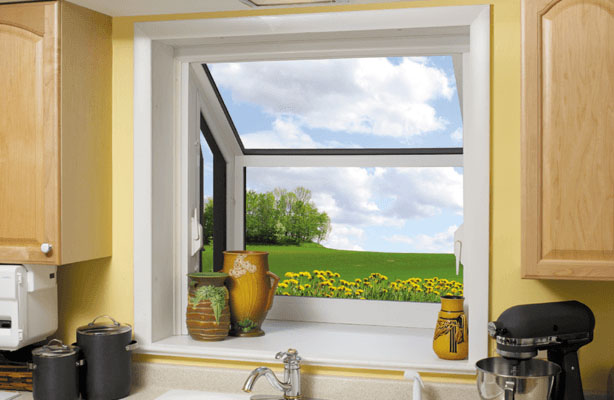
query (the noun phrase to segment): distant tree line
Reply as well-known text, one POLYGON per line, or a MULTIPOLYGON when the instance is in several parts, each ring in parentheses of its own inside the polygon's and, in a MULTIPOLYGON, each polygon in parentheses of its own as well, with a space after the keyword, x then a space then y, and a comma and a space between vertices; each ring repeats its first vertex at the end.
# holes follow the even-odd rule
MULTIPOLYGON (((277 188, 269 192, 259 193, 250 189, 246 194, 246 243, 275 244, 297 244, 307 242, 320 242, 326 238, 331 229, 330 219, 326 213, 318 211, 311 199, 311 191, 303 187, 298 187, 292 191, 277 188)), ((203 230, 205 238, 211 240, 213 233, 213 201, 210 197, 205 202, 203 230)))

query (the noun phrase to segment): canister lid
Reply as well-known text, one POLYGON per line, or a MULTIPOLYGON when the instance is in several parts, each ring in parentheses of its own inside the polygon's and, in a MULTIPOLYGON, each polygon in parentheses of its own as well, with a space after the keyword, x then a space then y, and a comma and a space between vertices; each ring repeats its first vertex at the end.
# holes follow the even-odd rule
POLYGON ((133 331, 131 325, 127 324, 123 324, 118 322, 110 316, 102 315, 97 317, 91 322, 76 329, 78 334, 103 336, 106 335, 115 335, 133 331), (113 322, 101 322, 95 322, 100 318, 107 318, 113 322))
POLYGON ((32 351, 32 356, 56 358, 71 356, 79 352, 79 347, 75 346, 67 345, 63 344, 63 342, 57 339, 53 339, 47 343, 47 344, 37 348, 32 351))

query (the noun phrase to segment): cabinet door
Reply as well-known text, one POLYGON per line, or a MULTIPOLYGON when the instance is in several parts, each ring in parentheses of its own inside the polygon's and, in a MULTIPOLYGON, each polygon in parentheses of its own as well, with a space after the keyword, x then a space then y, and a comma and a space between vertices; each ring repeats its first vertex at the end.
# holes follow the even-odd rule
POLYGON ((522 207, 523 276, 531 278, 614 280, 614 0, 523 0, 522 142, 523 188, 522 207))
POLYGON ((57 263, 59 254, 59 191, 58 180, 59 168, 58 83, 59 77, 58 64, 57 3, 26 3, 10 5, 0 5, 0 193, 0 263, 57 263), (52 244, 52 250, 45 254, 40 250, 43 243, 52 244))

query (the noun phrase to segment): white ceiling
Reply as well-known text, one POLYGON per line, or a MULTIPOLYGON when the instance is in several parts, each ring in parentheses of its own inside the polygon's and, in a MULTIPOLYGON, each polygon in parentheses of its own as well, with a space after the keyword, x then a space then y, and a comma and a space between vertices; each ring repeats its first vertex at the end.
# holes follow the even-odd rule
MULTIPOLYGON (((254 8, 238 0, 68 0, 74 3, 100 12, 112 16, 127 16, 184 13, 207 12, 247 10, 254 8)), ((337 3, 350 4, 378 3, 400 1, 402 0, 337 0, 337 3)), ((321 5, 331 5, 329 3, 321 5)))

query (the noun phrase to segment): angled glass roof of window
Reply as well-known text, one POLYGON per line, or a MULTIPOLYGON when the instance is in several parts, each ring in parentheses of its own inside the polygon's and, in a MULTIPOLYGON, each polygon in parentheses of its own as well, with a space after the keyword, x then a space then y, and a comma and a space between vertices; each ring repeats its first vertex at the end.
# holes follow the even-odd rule
POLYGON ((427 57, 394 57, 215 63, 204 65, 213 86, 218 90, 220 100, 227 109, 229 121, 234 127, 244 149, 448 149, 450 153, 462 153, 462 118, 452 56, 431 56, 427 57))

